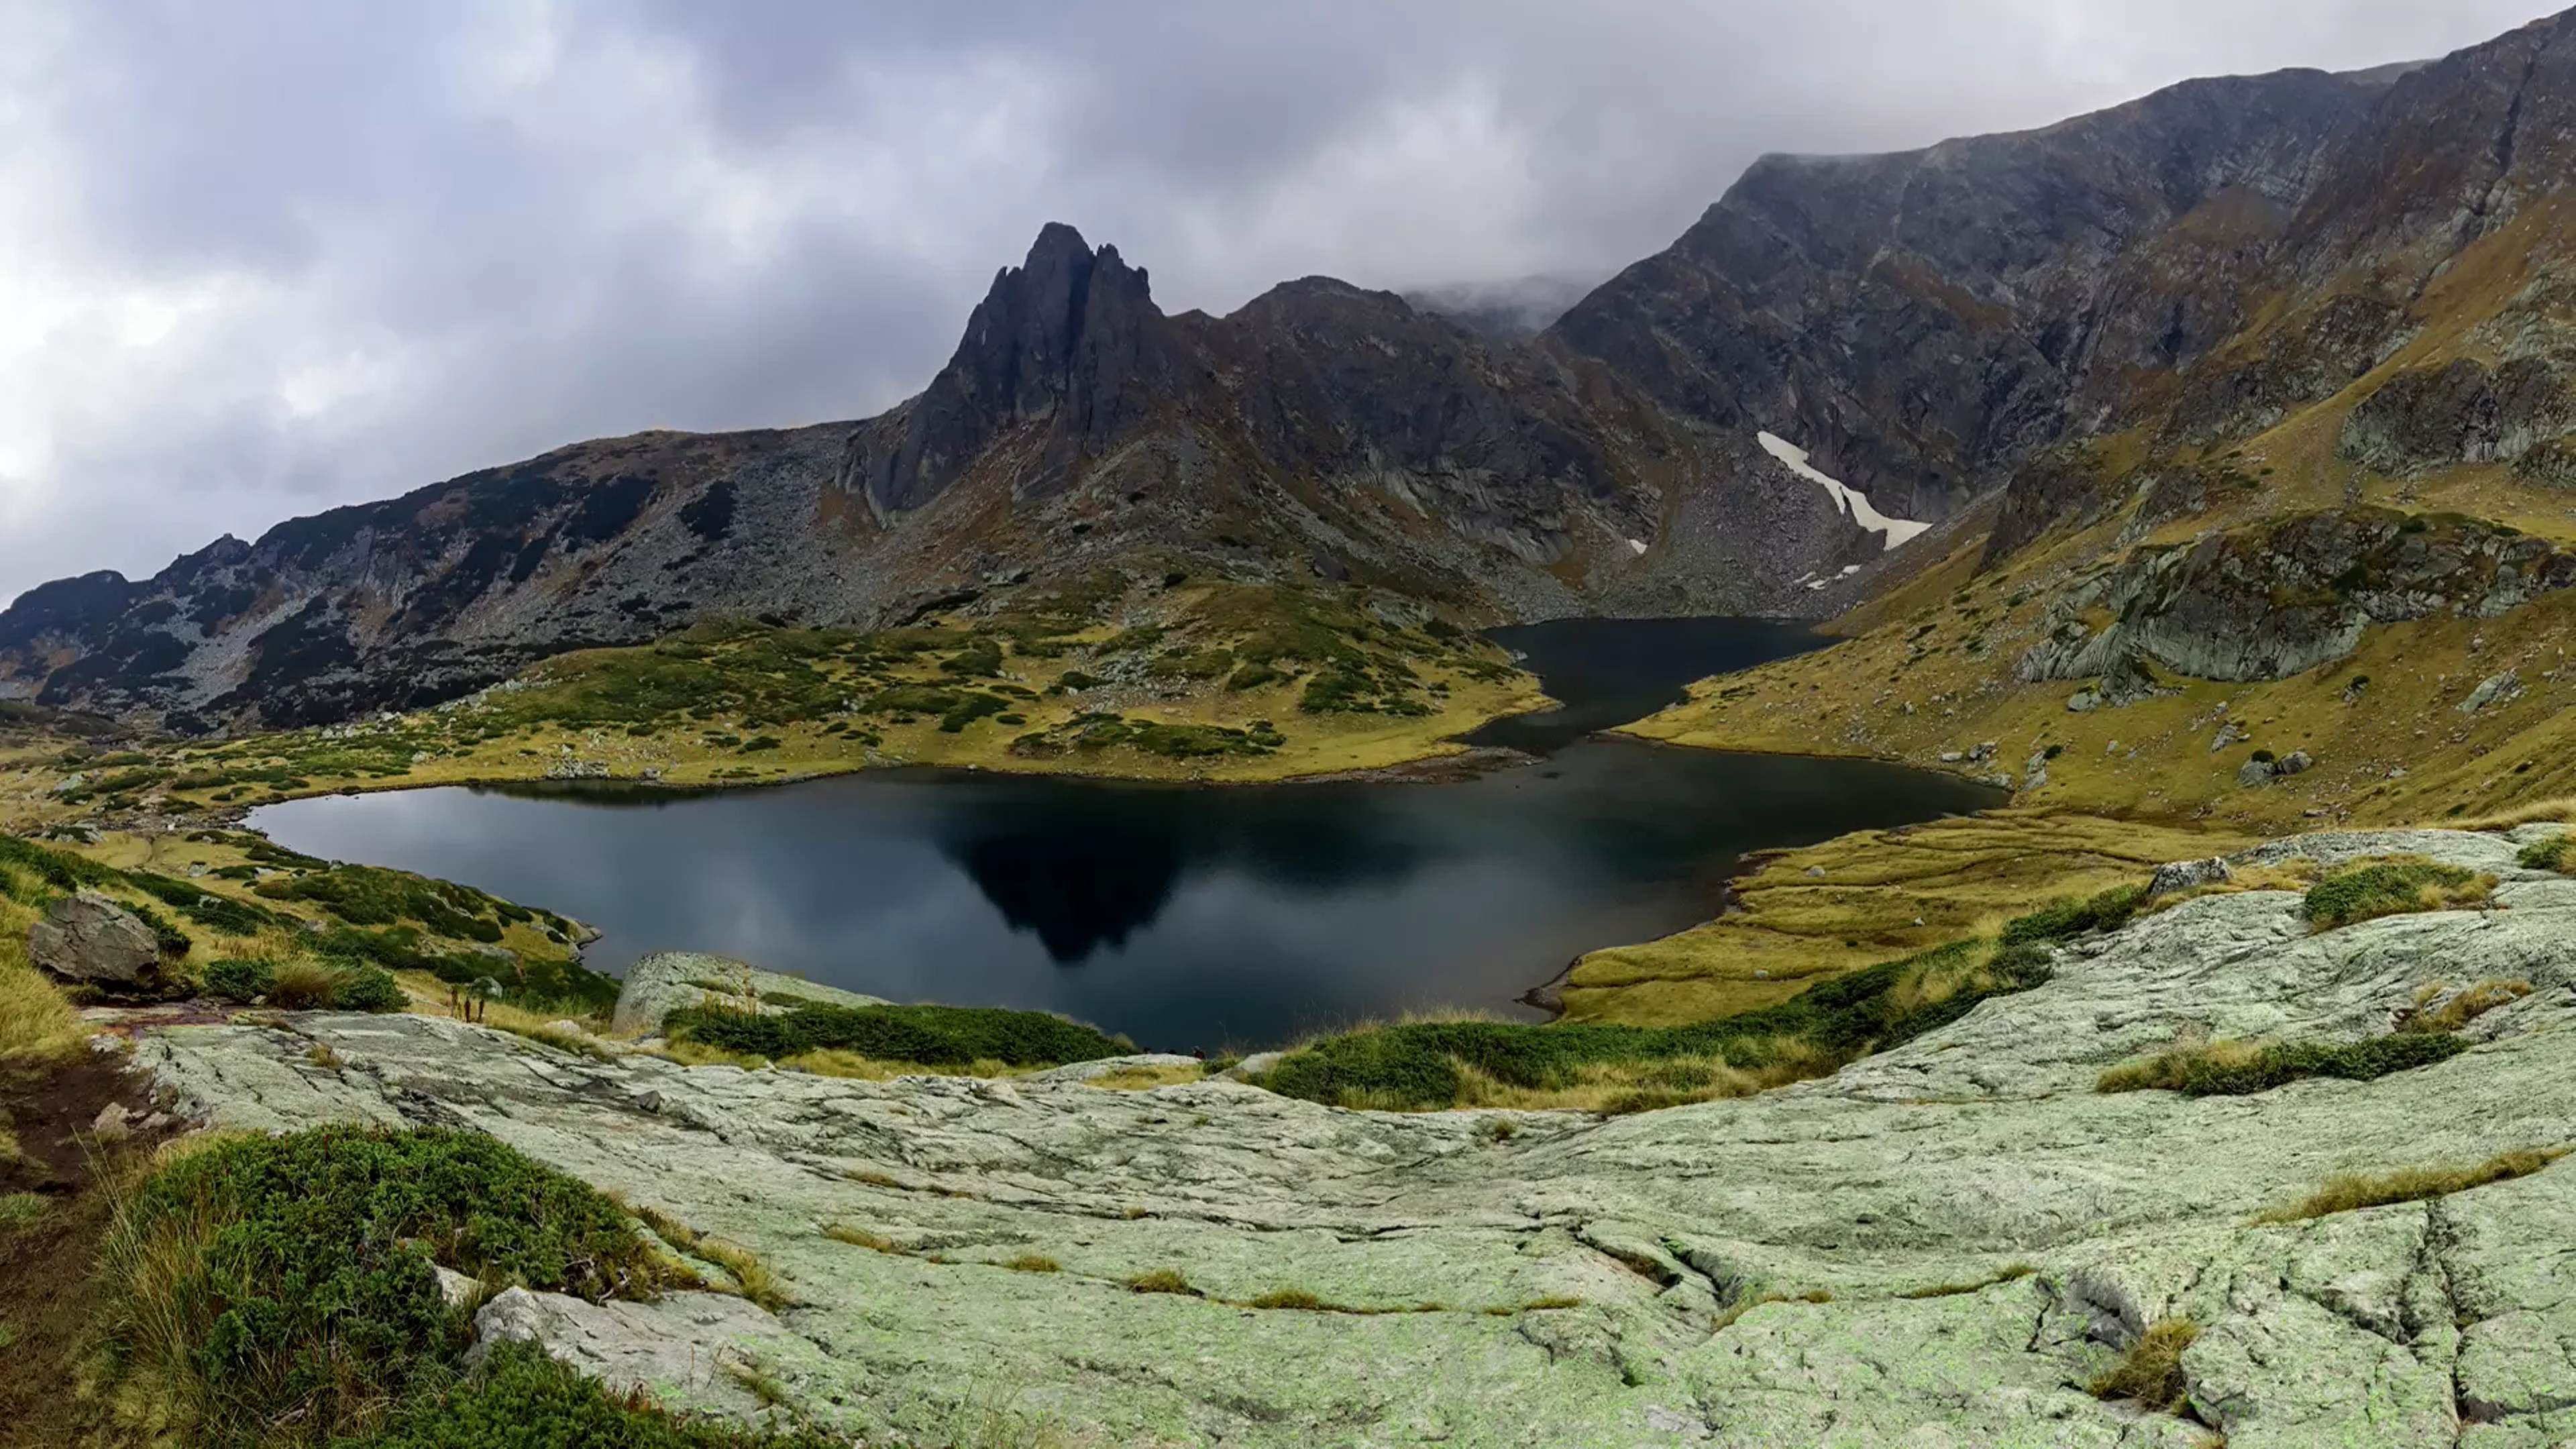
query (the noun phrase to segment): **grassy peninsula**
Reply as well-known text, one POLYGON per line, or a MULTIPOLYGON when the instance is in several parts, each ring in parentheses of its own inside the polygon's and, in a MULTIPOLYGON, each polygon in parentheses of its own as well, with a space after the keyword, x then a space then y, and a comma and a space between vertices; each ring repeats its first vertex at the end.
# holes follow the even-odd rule
POLYGON ((698 787, 752 784, 902 764, 1214 782, 1260 781, 1379 768, 1459 752, 1453 737, 1497 717, 1544 707, 1544 693, 1501 649, 1418 607, 1380 613, 1367 595, 1347 589, 1191 581, 1176 574, 1141 590, 1112 575, 1094 587, 1027 595, 996 613, 934 612, 904 627, 865 632, 744 619, 708 624, 650 645, 583 651, 546 660, 506 683, 436 708, 322 728, 106 749, 48 739, 0 754, 0 816, 26 822, 221 811, 311 794, 452 784, 594 779, 698 787))

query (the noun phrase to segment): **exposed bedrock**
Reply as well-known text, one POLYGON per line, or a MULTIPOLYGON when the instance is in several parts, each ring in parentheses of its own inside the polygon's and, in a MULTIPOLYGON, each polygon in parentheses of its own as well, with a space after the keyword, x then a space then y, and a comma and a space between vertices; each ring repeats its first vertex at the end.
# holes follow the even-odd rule
POLYGON ((777 1314, 690 1294, 611 1312, 516 1299, 501 1326, 677 1402, 740 1408, 732 1378, 673 1367, 742 1361, 824 1423, 922 1428, 966 1402, 997 1403, 1123 1444, 1902 1445, 2230 1445, 2543 1446, 2576 1432, 2576 1166, 2437 1199, 2262 1227, 2249 1220, 2342 1174, 2461 1163, 2576 1139, 2576 880, 2515 866, 2516 836, 2431 831, 2309 836, 2263 846, 2251 863, 2415 851, 2497 875, 2492 908, 2397 916, 2312 935, 2292 893, 2202 895, 2060 952, 2053 981, 1826 1079, 1751 1098, 1603 1120, 1572 1113, 1381 1114, 1325 1108, 1223 1080, 1113 1092, 1060 1073, 1003 1081, 919 1077, 880 1083, 575 1055, 436 1018, 329 1015, 158 1032, 138 1053, 198 1114, 221 1126, 277 1131, 337 1120, 463 1124, 761 1255, 792 1299, 777 1314), (2533 993, 2472 1023, 2466 1052, 2371 1082, 2308 1079, 2245 1098, 2093 1091, 2103 1067, 2196 1036, 2374 1037, 2428 981, 2526 980, 2533 993), (2200 1422, 2096 1399, 2081 1388, 2151 1323, 2187 1316, 2201 1331, 2180 1360, 2200 1422), (1168 1270, 1190 1293, 1132 1292, 1129 1279, 1168 1270), (1248 1306, 1282 1293, 1359 1311, 1248 1306))

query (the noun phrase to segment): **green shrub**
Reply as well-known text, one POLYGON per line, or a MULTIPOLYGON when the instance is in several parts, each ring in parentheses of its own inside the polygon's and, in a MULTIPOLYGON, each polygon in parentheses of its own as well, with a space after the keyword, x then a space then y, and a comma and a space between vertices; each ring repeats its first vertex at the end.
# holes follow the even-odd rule
POLYGON ((2576 830, 2557 834, 2523 847, 2517 856, 2517 864, 2526 869, 2547 870, 2576 874, 2576 830))
POLYGON ((847 1441, 813 1433, 769 1434, 717 1422, 679 1420, 631 1398, 613 1397, 595 1380, 558 1361, 530 1343, 507 1343, 496 1348, 479 1372, 415 1391, 382 1431, 340 1444, 339 1449, 666 1449, 836 1449, 847 1441))
POLYGON ((249 936, 278 923, 279 917, 269 909, 208 892, 191 883, 145 871, 126 872, 127 882, 202 924, 229 935, 249 936))
POLYGON ((210 963, 203 971, 203 983, 208 993, 223 999, 246 1005, 266 997, 276 981, 276 962, 263 958, 225 958, 210 963))
POLYGON ((2454 1035, 2426 1032, 2402 1032, 2353 1043, 2294 1042, 2265 1044, 2226 1042, 2169 1052, 2105 1072, 2096 1086, 2103 1093, 2162 1088, 2192 1096, 2253 1094, 2309 1077, 2327 1077, 2364 1081, 2445 1060, 2467 1049, 2468 1042, 2454 1035))
POLYGON ((1006 700, 987 693, 969 692, 958 697, 957 702, 942 714, 938 727, 941 732, 960 733, 969 725, 980 719, 1006 713, 1010 707, 1006 700))
POLYGON ((2305 895, 2302 912, 2315 930, 2326 930, 2393 914, 2438 910, 2483 899, 2496 883, 2492 877, 2419 857, 2396 857, 2355 863, 2319 881, 2305 895))
POLYGON ((0 835, 0 862, 23 868, 56 890, 70 893, 82 888, 121 884, 123 873, 70 852, 55 850, 15 836, 0 835))
POLYGON ((187 933, 147 906, 128 902, 124 906, 153 931, 160 954, 172 958, 186 956, 193 948, 193 942, 187 933))
POLYGON ((778 1015, 759 1015, 721 1008, 685 1007, 670 1013, 664 1026, 669 1033, 731 1052, 777 1059, 816 1050, 842 1050, 878 1060, 959 1067, 988 1059, 1016 1066, 1065 1064, 1132 1054, 1133 1044, 1049 1013, 988 1008, 906 1005, 858 1007, 813 1004, 778 1015))
POLYGON ((2006 946, 2064 941, 2089 931, 2117 929, 2133 916, 2145 898, 2146 887, 2142 884, 2108 888, 2085 900, 2065 899, 2006 923, 1998 939, 2006 946))
POLYGON ((597 1298, 650 1290, 659 1263, 616 1205, 587 1185, 554 1172, 477 1133, 332 1127, 287 1136, 238 1138, 182 1159, 157 1173, 120 1205, 103 1253, 102 1342, 116 1371, 190 1421, 192 1442, 211 1445, 315 1444, 370 1425, 384 1405, 451 1365, 468 1337, 467 1316, 442 1298, 433 1262, 490 1281, 597 1298))
POLYGON ((408 1002, 394 976, 381 968, 371 965, 354 963, 341 969, 340 978, 333 991, 333 1007, 338 1010, 380 1013, 401 1011, 408 1002))

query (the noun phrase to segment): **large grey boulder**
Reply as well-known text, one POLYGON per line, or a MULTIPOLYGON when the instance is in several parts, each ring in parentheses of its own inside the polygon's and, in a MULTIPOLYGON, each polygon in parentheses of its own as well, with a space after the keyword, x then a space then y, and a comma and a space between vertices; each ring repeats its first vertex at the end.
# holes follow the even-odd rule
POLYGON ((1053 1078, 856 1080, 675 1064, 639 1053, 597 1062, 442 1018, 339 1016, 149 1032, 136 1056, 191 1112, 221 1127, 286 1131, 336 1120, 468 1126, 760 1256, 790 1300, 774 1317, 730 1301, 593 1307, 534 1296, 491 1317, 609 1380, 726 1393, 724 1363, 744 1362, 797 1413, 872 1441, 938 1438, 978 1401, 1058 1422, 1073 1442, 1284 1448, 1292 1445, 2195 1446, 2222 1432, 2233 1449, 2547 1446, 2575 1433, 2576 1162, 2454 1196, 2271 1226, 2251 1219, 2340 1175, 2462 1163, 2576 1139, 2576 879, 2517 866, 2516 849, 2556 828, 2348 832, 2285 839, 2233 858, 2237 866, 2415 852, 2496 875, 2495 909, 2408 914, 2312 933, 2292 891, 2204 894, 2057 951, 2052 979, 1826 1078, 1754 1097, 1606 1119, 1571 1112, 1354 1113, 1215 1079, 1129 1092, 1053 1078), (2370 1082, 2310 1079, 2244 1098, 2093 1091, 2104 1066, 2203 1036, 2352 1039, 2378 1034, 2428 984, 2528 980, 2533 992, 2473 1022, 2460 1056, 2370 1082), (2182 1316, 2202 1330, 2181 1363, 2201 1424, 2095 1400, 2081 1389, 2150 1324, 2182 1316), (1194 1292, 1135 1292, 1129 1279, 1168 1270, 1194 1292), (315 1070, 316 1039, 349 1065, 315 1070))
POLYGON ((812 1344, 790 1332, 769 1312, 740 1298, 707 1292, 669 1292, 650 1302, 590 1302, 575 1297, 514 1287, 501 1291, 477 1311, 466 1363, 477 1366, 501 1342, 529 1342, 618 1392, 641 1389, 661 1406, 686 1413, 762 1419, 768 1406, 746 1383, 778 1383, 786 1374, 809 1380, 822 1357, 812 1344))
POLYGON ((671 951, 648 954, 628 968, 612 1017, 612 1031, 624 1034, 656 1032, 669 1012, 680 1007, 713 1004, 774 1014, 791 1008, 775 999, 785 997, 792 1003, 814 1002, 850 1006, 885 1005, 884 999, 837 989, 709 953, 671 951))
POLYGON ((158 938, 150 926, 113 899, 97 892, 84 891, 55 901, 45 918, 29 927, 27 947, 31 961, 49 973, 71 981, 119 987, 145 986, 157 978, 161 961, 158 938))

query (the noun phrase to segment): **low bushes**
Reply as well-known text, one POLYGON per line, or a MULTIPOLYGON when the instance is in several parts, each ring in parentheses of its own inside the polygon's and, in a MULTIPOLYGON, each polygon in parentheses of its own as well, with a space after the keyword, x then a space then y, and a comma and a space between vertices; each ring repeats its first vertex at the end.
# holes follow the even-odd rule
POLYGON ((2527 869, 2547 870, 2576 874, 2576 830, 2551 836, 2524 847, 2517 853, 2517 864, 2527 869))
POLYGON ((211 995, 240 1004, 262 1004, 284 1010, 400 1011, 408 1000, 391 973, 370 964, 299 959, 281 964, 267 958, 228 958, 208 964, 203 973, 203 985, 211 995))
POLYGON ((1661 1028, 1585 1023, 1536 1025, 1476 1020, 1415 1022, 1354 1032, 1313 1043, 1282 1059, 1263 1084, 1285 1095, 1341 1105, 1398 1110, 1434 1110, 1463 1105, 1472 1095, 1493 1106, 1498 1094, 1476 1090, 1485 1081, 1525 1092, 1560 1091, 1601 1076, 1600 1068, 1617 1066, 1627 1086, 1600 1104, 1603 1111, 1636 1111, 1707 1099, 1737 1084, 1749 1090, 1827 1071, 1870 1050, 1888 1048, 1957 1020, 1981 1000, 2037 986, 2049 978, 2046 950, 2028 932, 2011 947, 1963 942, 1827 980, 1778 1005, 1713 1021, 1661 1028), (1727 1081, 1728 1072, 1744 1074, 1741 1084, 1727 1081))
POLYGON ((1998 937, 2003 945, 2060 941, 2089 931, 2116 929, 2135 916, 2147 899, 2145 885, 2127 885, 2106 889, 2085 900, 2065 899, 2008 922, 1998 937))
POLYGON ((847 1439, 815 1433, 760 1433, 721 1423, 680 1421, 648 1407, 640 1394, 612 1395, 599 1384, 532 1345, 513 1343, 497 1347, 479 1373, 417 1393, 383 1430, 341 1444, 338 1449, 573 1449, 577 1446, 613 1446, 617 1449, 842 1449, 847 1439))
POLYGON ((845 1051, 876 1060, 956 1067, 987 1060, 1013 1066, 1065 1064, 1132 1054, 1133 1044, 1049 1013, 1000 1009, 917 1005, 854 1007, 815 1004, 773 1016, 715 1007, 683 1007, 665 1018, 669 1035, 735 1053, 777 1059, 818 1051, 845 1051))
POLYGON ((2419 857, 2392 857, 2358 862, 2327 876, 2307 891, 2302 910, 2312 929, 2322 931, 2394 914, 2439 910, 2484 900, 2496 884, 2494 877, 2419 857))
POLYGON ((191 1443, 213 1445, 315 1444, 372 1427, 414 1387, 448 1381, 469 1333, 466 1313, 443 1299, 433 1262, 485 1280, 598 1298, 650 1290, 660 1262, 610 1199, 477 1133, 327 1128, 290 1136, 231 1139, 164 1167, 120 1203, 102 1254, 102 1341, 126 1399, 177 1417, 191 1443))
POLYGON ((2119 927, 2138 911, 2144 889, 2124 885, 2083 900, 2062 901, 2005 924, 1996 939, 1963 941, 1823 981, 1783 1003, 1736 1015, 1670 1028, 1569 1022, 1540 1025, 1475 1020, 1414 1022, 1360 1030, 1310 1043, 1286 1056, 1262 1080, 1274 1092, 1337 1105, 1392 1110, 1437 1110, 1460 1106, 1575 1106, 1613 1113, 1648 1110, 1752 1091, 1827 1072, 1868 1052, 1890 1048, 1959 1020, 1983 1000, 2036 987, 2050 978, 2049 945, 2086 932, 2119 927))
POLYGON ((2172 1051, 2103 1072, 2096 1089, 2108 1093, 2157 1089, 2193 1096, 2253 1094, 2312 1076, 2368 1081, 2398 1071, 2440 1062, 2466 1049, 2469 1043, 2448 1033, 2403 1032, 2352 1043, 2300 1042, 2267 1043, 2224 1041, 2172 1051))

